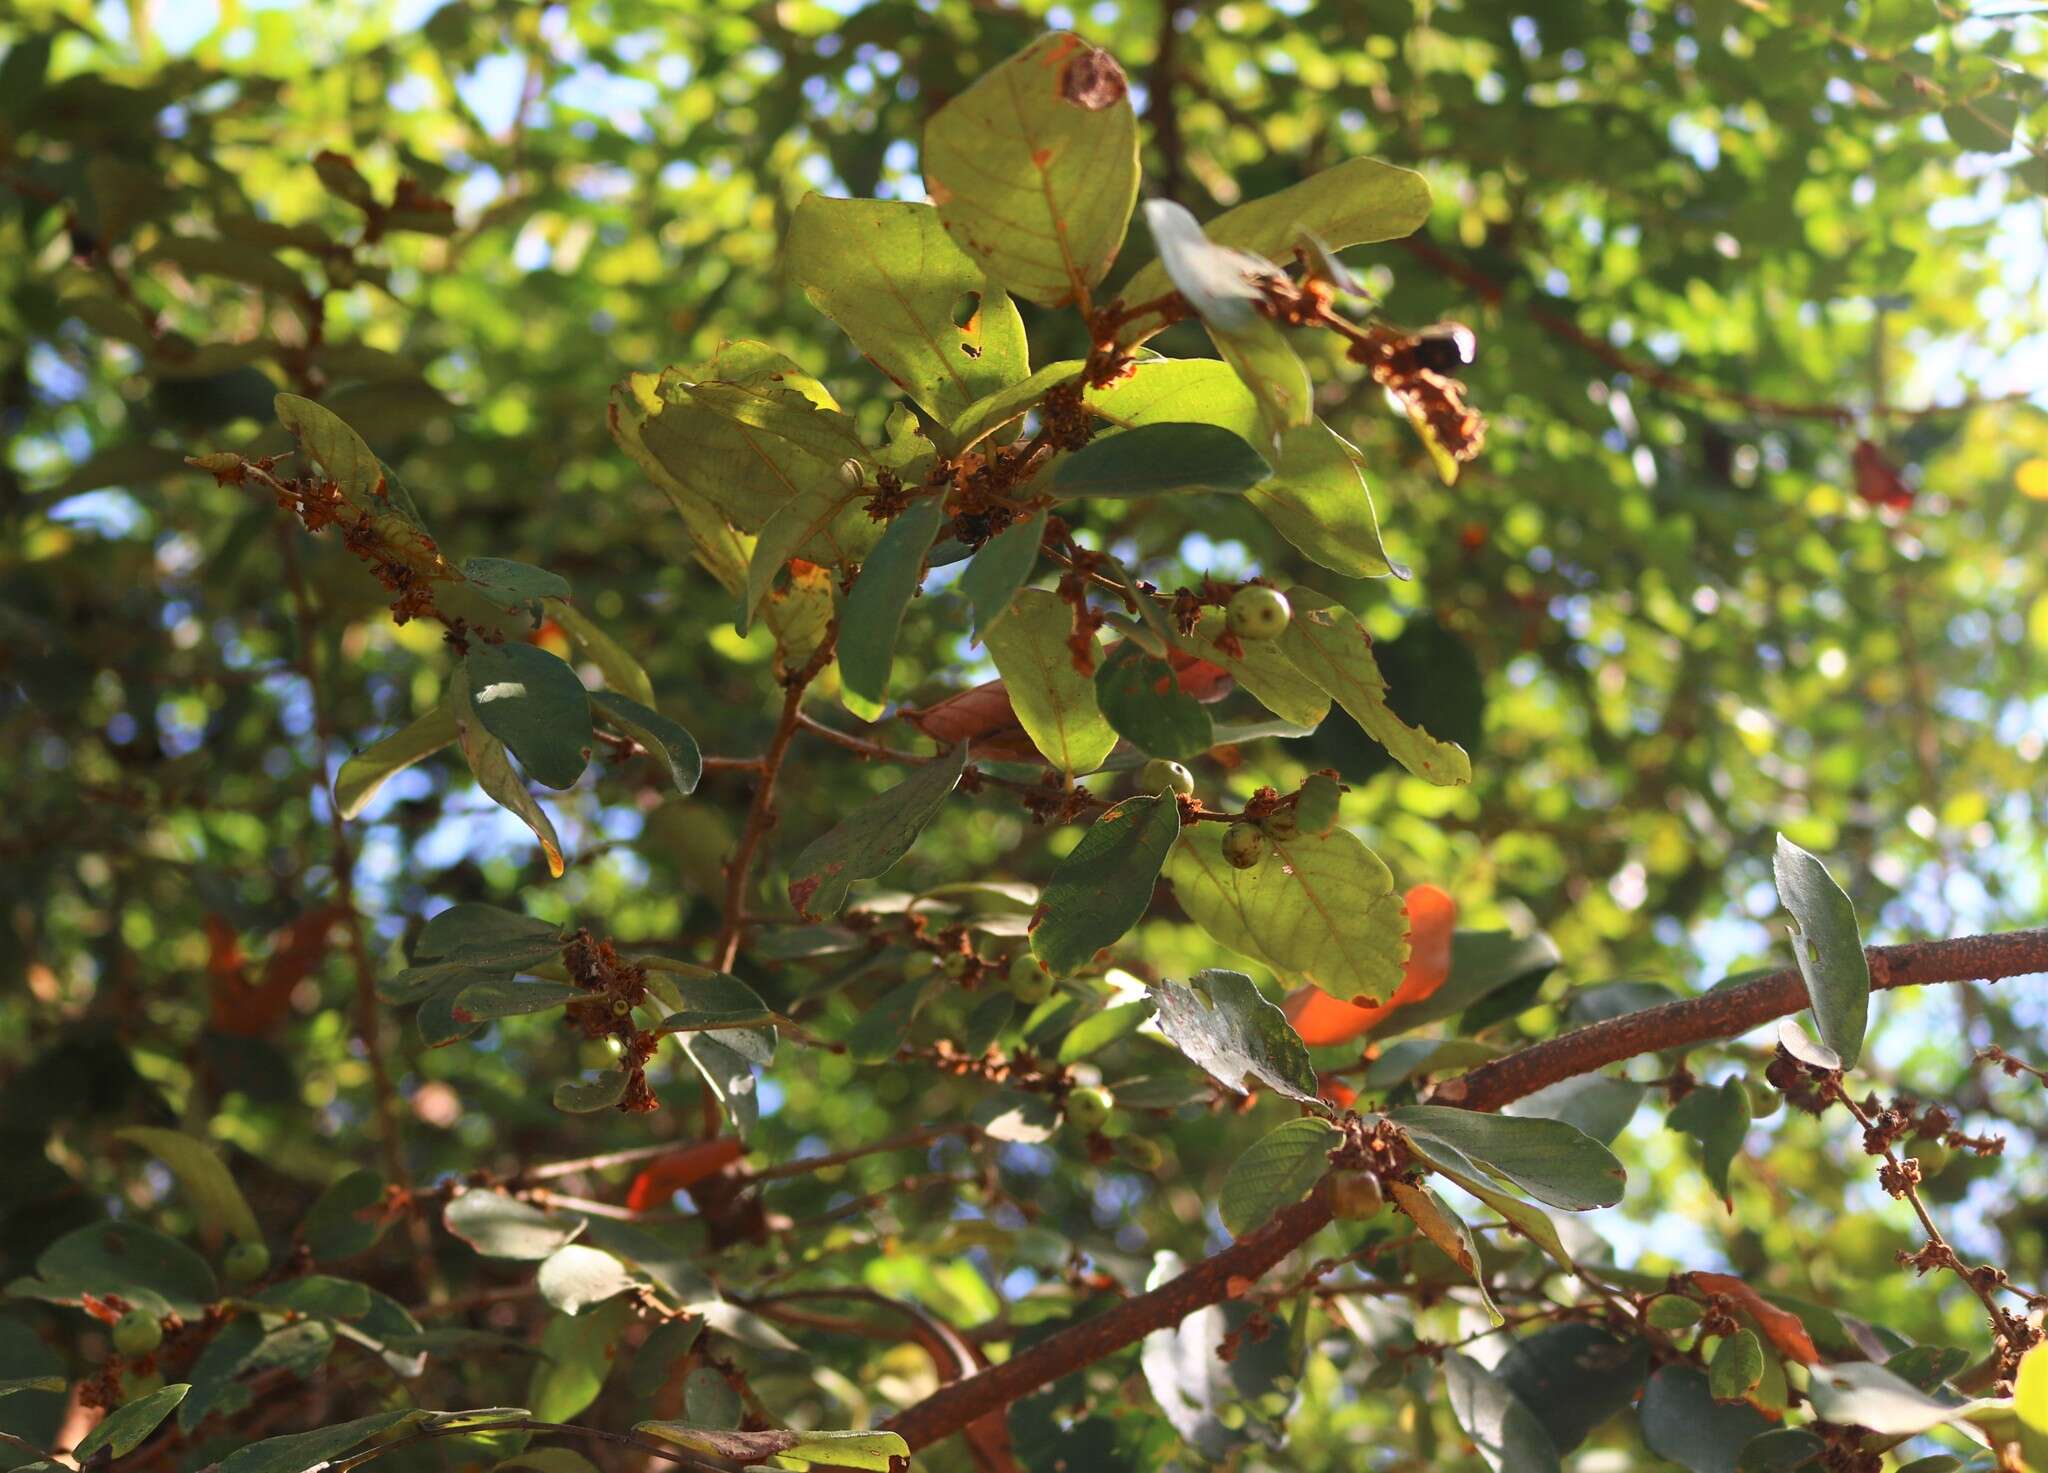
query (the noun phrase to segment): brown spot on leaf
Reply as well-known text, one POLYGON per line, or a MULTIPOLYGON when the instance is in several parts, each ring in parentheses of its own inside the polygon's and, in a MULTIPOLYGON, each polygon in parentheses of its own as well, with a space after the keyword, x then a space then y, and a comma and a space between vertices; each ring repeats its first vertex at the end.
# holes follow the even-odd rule
POLYGON ((1064 100, 1090 111, 1100 111, 1111 107, 1124 99, 1128 91, 1128 83, 1122 68, 1107 52, 1087 46, 1068 61, 1060 72, 1059 94, 1064 100))

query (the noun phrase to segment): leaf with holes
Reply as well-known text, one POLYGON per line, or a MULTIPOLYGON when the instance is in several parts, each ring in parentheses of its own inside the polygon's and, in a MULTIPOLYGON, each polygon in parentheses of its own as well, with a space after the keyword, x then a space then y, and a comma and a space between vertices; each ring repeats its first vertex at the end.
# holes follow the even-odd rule
POLYGON ((1043 306, 1090 305, 1092 289, 1103 279, 1123 242, 1139 183, 1137 128, 1123 71, 1109 54, 1068 33, 1053 33, 1029 44, 936 111, 926 125, 922 155, 926 188, 949 235, 992 276, 1016 294, 1043 306))
POLYGON ((1026 378, 1029 372, 1027 343, 1021 316, 1006 294, 991 285, 982 266, 955 246, 934 206, 913 202, 831 198, 813 193, 796 207, 784 245, 784 263, 813 306, 832 319, 883 373, 944 424, 986 396, 1026 378), (956 303, 971 303, 964 323, 956 317, 956 303))
POLYGON ((1248 1079, 1303 1103, 1316 1102, 1319 1084, 1306 1047, 1288 1024, 1283 1011, 1266 999, 1244 974, 1211 968, 1197 973, 1184 985, 1165 979, 1150 986, 1162 1033, 1186 1056, 1227 1087, 1240 1094, 1249 1093, 1248 1079))
POLYGON ((1233 867, 1223 857, 1224 824, 1198 824, 1182 835, 1165 871, 1183 910, 1217 942, 1269 966, 1289 985, 1311 983, 1334 996, 1370 1005, 1391 994, 1400 983, 1408 949, 1402 896, 1395 892, 1391 871, 1352 833, 1339 827, 1322 836, 1301 832, 1285 840, 1267 838, 1259 861, 1246 870, 1233 867))
POLYGON ((925 826, 930 823, 958 783, 968 759, 968 744, 962 743, 917 767, 899 784, 861 804, 826 833, 807 845, 791 868, 788 893, 799 914, 814 920, 836 915, 844 905, 851 882, 879 877, 906 855, 925 826))
POLYGON ((1091 673, 1103 659, 1099 643, 1091 633, 1086 640, 1088 674, 1078 667, 1070 639, 1073 633, 1072 610, 1057 593, 1026 588, 1017 593, 1008 610, 982 630, 982 638, 1000 674, 1016 718, 1046 761, 1071 776, 1094 771, 1116 746, 1116 733, 1099 708, 1091 673))
POLYGON ((1409 772, 1437 785, 1464 785, 1471 781, 1471 761, 1461 746, 1439 740, 1401 720, 1386 703, 1387 684, 1372 653, 1372 641, 1355 614, 1314 591, 1297 587, 1288 592, 1295 614, 1280 638, 1281 649, 1303 675, 1326 691, 1409 772))
POLYGON ((1146 914, 1162 867, 1180 829, 1179 800, 1171 792, 1126 799, 1101 814, 1071 852, 1060 863, 1043 891, 1030 925, 1031 952, 1055 977, 1067 976, 1088 963, 1099 950, 1116 942, 1146 914))
POLYGON ((1236 1159, 1225 1178, 1217 1206, 1225 1228, 1239 1239, 1267 1222, 1276 1212, 1305 1198, 1328 1170, 1330 1152, 1343 1140, 1340 1132, 1323 1120, 1306 1117, 1288 1121, 1262 1137, 1236 1159))
POLYGON ((1780 898, 1795 920, 1792 937, 1797 963, 1807 989, 1822 1042, 1839 1057, 1844 1068, 1854 1068, 1860 1055, 1869 1011, 1870 975, 1853 903, 1817 858, 1779 834, 1773 869, 1780 898))

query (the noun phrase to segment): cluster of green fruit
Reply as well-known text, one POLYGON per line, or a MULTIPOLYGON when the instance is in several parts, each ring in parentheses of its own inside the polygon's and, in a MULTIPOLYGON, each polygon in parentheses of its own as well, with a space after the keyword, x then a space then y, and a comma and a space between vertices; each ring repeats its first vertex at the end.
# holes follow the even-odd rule
POLYGON ((1336 825, 1343 788, 1337 779, 1324 772, 1309 775, 1291 805, 1280 807, 1256 821, 1242 821, 1232 824, 1225 834, 1222 845, 1223 858, 1235 869, 1250 869, 1264 858, 1267 842, 1285 843, 1304 833, 1319 836, 1327 833, 1336 825))
MULTIPOLYGON (((112 1348, 127 1361, 149 1361, 164 1342, 163 1324, 156 1315, 142 1308, 130 1308, 115 1321, 111 1331, 112 1348)), ((244 1288, 262 1279, 271 1266, 271 1254, 261 1242, 238 1242, 230 1248, 223 1262, 223 1272, 231 1287, 244 1288)), ((152 1365, 147 1371, 127 1370, 121 1379, 121 1399, 124 1404, 153 1394, 166 1384, 162 1373, 152 1365)))
POLYGON ((1131 1132, 1129 1116, 1118 1113, 1113 1092, 1102 1086, 1077 1086, 1067 1091, 1063 1107, 1065 1119, 1071 1128, 1084 1135, 1102 1135, 1111 1139, 1118 1154, 1135 1169, 1147 1173, 1157 1172, 1165 1163, 1164 1149, 1152 1138, 1131 1132))

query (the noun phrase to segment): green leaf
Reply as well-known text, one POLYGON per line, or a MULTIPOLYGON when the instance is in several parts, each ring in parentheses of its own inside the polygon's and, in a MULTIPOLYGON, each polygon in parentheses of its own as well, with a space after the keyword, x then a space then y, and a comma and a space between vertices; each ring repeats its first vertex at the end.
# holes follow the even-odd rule
POLYGON ((1114 646, 1098 667, 1094 681, 1098 706, 1113 728, 1146 755, 1180 759, 1201 755, 1213 745, 1213 725, 1207 709, 1192 695, 1182 689, 1171 665, 1127 639, 1114 646))
POLYGON ((1724 1338, 1716 1348, 1708 1367, 1709 1393, 1718 1402, 1742 1401, 1762 1381, 1764 1372, 1764 1354, 1760 1340, 1754 1331, 1742 1327, 1724 1338))
MULTIPOLYGON (((744 590, 734 624, 738 633, 747 634, 785 566, 806 547, 813 547, 822 539, 852 546, 864 522, 879 536, 884 534, 867 516, 866 503, 874 492, 855 461, 843 462, 840 474, 802 488, 770 516, 762 527, 746 565, 744 590)), ((873 546, 873 537, 858 536, 861 545, 873 546)))
POLYGON ((336 775, 333 792, 335 807, 344 820, 356 818, 388 779, 455 742, 458 734, 451 700, 445 691, 433 707, 402 729, 382 739, 344 761, 336 775))
POLYGON ((1086 965, 1097 951, 1114 943, 1142 918, 1150 904, 1159 874, 1181 826, 1178 798, 1169 793, 1125 799, 1101 814, 1073 850, 1061 861, 1044 890, 1030 926, 1031 953, 1056 977, 1067 976, 1086 965))
POLYGON ((389 512, 388 485, 385 469, 360 435, 330 410, 313 401, 285 392, 275 396, 275 413, 285 429, 297 440, 299 446, 335 484, 351 506, 361 513, 370 514, 389 512))
POLYGON ((942 497, 930 496, 914 503, 891 521, 865 562, 842 607, 838 654, 842 678, 849 689, 874 701, 886 700, 893 654, 904 613, 924 577, 926 559, 945 517, 942 497))
POLYGON ((567 599, 571 585, 560 575, 524 562, 492 557, 479 557, 466 560, 461 566, 461 571, 478 593, 501 609, 513 612, 531 609, 545 599, 567 599))
POLYGON ((118 1220, 93 1224, 70 1232, 42 1251, 36 1262, 36 1277, 8 1284, 9 1295, 60 1303, 75 1302, 87 1293, 101 1298, 117 1294, 160 1316, 174 1311, 186 1319, 197 1319, 220 1292, 212 1271, 204 1259, 185 1245, 132 1221, 118 1220))
MULTIPOLYGON (((1226 1460, 1233 1449, 1255 1442, 1276 1449, 1284 1441, 1284 1418, 1292 1406, 1299 1369, 1290 1352, 1290 1335, 1271 1332, 1262 1339, 1247 1332, 1248 1305, 1208 1305, 1143 1338, 1139 1367, 1159 1407, 1180 1437, 1207 1462, 1226 1460), (1235 1352, 1225 1359, 1225 1341, 1235 1342, 1235 1352)), ((1148 1291, 1181 1277, 1186 1268, 1177 1254, 1159 1251, 1145 1283, 1148 1291)), ((1071 1468, 1129 1470, 1136 1464, 1091 1457, 1086 1461, 1066 1463, 1071 1468)), ((1032 1462, 1033 1468, 1062 1466, 1055 1462, 1032 1462)))
POLYGON ((1044 36, 994 68, 932 115, 925 128, 922 155, 926 187, 949 234, 997 280, 1024 298, 1050 308, 1077 302, 1085 312, 1123 242, 1139 181, 1137 130, 1123 71, 1107 53, 1067 33, 1044 36))
POLYGON ((655 698, 651 680, 640 663, 608 634, 573 605, 561 599, 547 599, 543 609, 562 629, 584 658, 597 667, 607 687, 645 706, 653 707, 655 698))
POLYGON ((629 1386, 634 1395, 643 1398, 651 1398, 669 1384, 678 1363, 693 1350, 703 1328, 703 1320, 693 1317, 666 1320, 656 1327, 638 1349, 629 1367, 629 1386))
POLYGON ((474 983, 463 988, 453 999, 453 1014, 458 1022, 479 1022, 552 1010, 588 995, 581 988, 545 981, 517 982, 507 978, 474 983))
POLYGON ((1936 1399, 1880 1364, 1868 1361, 1812 1366, 1807 1393, 1817 1416, 1826 1421, 1865 1427, 1883 1437, 1910 1437, 1944 1424, 1962 1420, 1982 1408, 2006 1406, 2002 1400, 1957 1401, 1936 1399))
POLYGON ((471 704, 466 670, 458 670, 451 692, 458 741, 481 791, 526 823, 540 844, 551 876, 560 879, 566 867, 556 830, 512 766, 507 746, 487 729, 471 704))
POLYGON ((27 1392, 64 1392, 69 1384, 62 1375, 42 1375, 0 1380, 0 1397, 27 1392))
MULTIPOLYGON (((1759 1434, 1744 1445, 1738 1456, 1738 1473, 1786 1473, 1811 1465, 1825 1450, 1826 1444, 1818 1435, 1804 1428, 1776 1427, 1759 1434)), ((1944 1473, 1943 1469, 1926 1469, 1917 1462, 1900 1469, 1898 1473, 1909 1473, 1916 1468, 1921 1473, 1944 1473)))
POLYGON ((436 913, 423 927, 413 949, 416 960, 515 971, 557 958, 569 938, 554 924, 513 911, 476 902, 460 902, 436 913))
POLYGON ((824 1465, 886 1473, 900 1461, 909 1459, 909 1445, 896 1433, 856 1431, 805 1431, 769 1430, 744 1432, 698 1427, 685 1423, 650 1421, 637 1424, 633 1431, 696 1451, 755 1465, 773 1457, 807 1466, 824 1465))
POLYGON ((572 1242, 561 1247, 542 1261, 535 1282, 543 1299, 562 1313, 574 1316, 586 1308, 643 1285, 644 1281, 611 1253, 572 1242))
POLYGON ((738 1135, 749 1136, 758 1120, 759 1104, 752 1064, 772 1048, 775 1035, 771 1030, 759 1030, 758 1034, 745 1031, 714 1034, 688 1032, 677 1035, 678 1044, 725 1110, 738 1135))
POLYGON ((497 645, 474 643, 465 659, 468 701, 490 733, 506 746, 535 780, 558 790, 572 786, 586 766, 592 739, 590 701, 581 681, 564 661, 537 646, 510 641, 497 645))
POLYGON ((372 1311, 371 1289, 361 1283, 328 1275, 310 1274, 287 1280, 264 1289, 253 1296, 255 1302, 291 1311, 296 1315, 336 1320, 360 1319, 372 1311))
POLYGON ((1071 1064, 1087 1058, 1136 1031, 1154 1013, 1151 1002, 1137 1001, 1108 1007, 1089 1016, 1067 1033, 1061 1042, 1057 1057, 1060 1064, 1071 1064))
POLYGON ((626 1331, 635 1322, 631 1300, 615 1296, 578 1315, 559 1313, 549 1319, 539 1343, 545 1359, 534 1368, 527 1396, 535 1420, 567 1423, 595 1402, 621 1352, 626 1331))
POLYGON ((530 1449, 493 1465, 492 1473, 507 1473, 507 1470, 526 1469, 538 1473, 602 1473, 598 1468, 580 1453, 567 1448, 546 1447, 530 1449))
POLYGON ((1041 368, 1022 381, 985 396, 956 416, 949 427, 952 442, 962 450, 972 448, 983 439, 1023 418, 1028 411, 1040 403, 1050 388, 1077 380, 1087 366, 1082 359, 1056 361, 1041 368))
POLYGON ((1645 1087, 1628 1080, 1588 1074, 1549 1086, 1503 1107, 1504 1113, 1514 1116, 1537 1117, 1563 1121, 1605 1145, 1610 1145, 1630 1122, 1645 1093, 1645 1087))
POLYGON ((232 1235, 238 1242, 262 1243, 262 1231, 248 1203, 220 1158, 207 1143, 179 1131, 152 1127, 131 1127, 116 1132, 117 1138, 137 1144, 160 1159, 178 1181, 188 1204, 204 1233, 211 1236, 232 1235))
POLYGON ((1706 1375, 1691 1366, 1667 1365, 1651 1377, 1639 1411, 1643 1440, 1654 1453, 1695 1473, 1736 1473, 1742 1448, 1755 1436, 1773 1426, 1765 1416, 1747 1403, 1725 1405, 1712 1400, 1706 1375))
POLYGON ((1731 1077, 1717 1087, 1705 1086, 1693 1089, 1667 1114, 1667 1126, 1693 1137, 1707 1178, 1730 1212, 1734 1211, 1729 1182, 1730 1167, 1740 1152, 1753 1114, 1748 1092, 1740 1077, 1731 1077))
MULTIPOLYGON (((1331 251, 1410 235, 1426 221, 1430 206, 1430 189, 1421 174, 1367 158, 1356 158, 1334 166, 1285 189, 1227 210, 1201 227, 1208 241, 1272 259, 1285 259, 1304 230, 1311 232, 1331 251)), ((1122 299, 1133 304, 1151 300, 1171 287, 1164 266, 1156 262, 1143 267, 1123 288, 1122 299)), ((1128 342, 1158 328, 1141 319, 1121 340, 1128 342)))
POLYGON ((1388 1112, 1388 1118, 1408 1132, 1426 1157, 1433 1142, 1442 1142, 1550 1205, 1573 1211, 1616 1205, 1621 1199, 1627 1178, 1621 1164, 1605 1146, 1560 1121, 1500 1116, 1438 1106, 1408 1106, 1388 1112))
POLYGON ((1399 985, 1408 950, 1402 897, 1395 892, 1391 870, 1350 831, 1336 827, 1324 836, 1301 832, 1285 840, 1267 839, 1260 861, 1248 869, 1233 868, 1222 856, 1224 824, 1198 824, 1183 834, 1168 864, 1167 876, 1185 913, 1219 943, 1271 967, 1278 978, 1292 984, 1312 983, 1335 996, 1368 1004, 1386 998, 1399 985))
POLYGON ((1283 721, 1308 730, 1317 727, 1327 714, 1331 703, 1327 693, 1299 672, 1274 640, 1231 641, 1236 650, 1225 649, 1226 615, 1222 608, 1204 607, 1192 631, 1173 640, 1178 649, 1226 669, 1240 687, 1283 721))
POLYGON ((552 1214, 500 1192, 481 1189, 464 1192, 453 1198, 443 1212, 443 1226, 485 1257, 525 1260, 542 1260, 581 1235, 584 1220, 573 1216, 552 1214))
POLYGON ((424 1420, 428 1414, 415 1410, 379 1412, 350 1422, 306 1432, 275 1437, 244 1446, 229 1454, 220 1464, 220 1473, 312 1473, 392 1427, 424 1420))
POLYGON ((736 1429, 745 1411, 742 1402, 723 1374, 709 1366, 699 1366, 690 1371, 685 1384, 685 1413, 689 1424, 698 1428, 722 1430, 736 1429))
POLYGON ((2019 1427, 2019 1440, 2024 1460, 2029 1467, 2040 1468, 2048 1467, 2048 1341, 2029 1349, 2021 1359, 2014 1389, 2014 1405, 2019 1427))
POLYGON ((1504 1380, 1461 1353, 1451 1352, 1442 1359, 1451 1410, 1485 1462, 1496 1473, 1543 1473, 1560 1468, 1558 1450, 1536 1415, 1504 1380))
POLYGON ((554 1108, 565 1113, 593 1113, 611 1108, 623 1098, 631 1078, 625 1070, 613 1068, 599 1071, 592 1079, 563 1081, 555 1087, 552 1097, 554 1108))
POLYGON ((192 1388, 187 1384, 166 1385, 152 1393, 123 1405, 106 1416, 73 1448, 72 1455, 82 1466, 104 1449, 113 1460, 124 1457, 140 1446, 178 1405, 192 1388))
POLYGON ((1101 662, 1100 643, 1090 636, 1089 674, 1080 670, 1068 642, 1073 630, 1072 611, 1057 593, 1025 588, 1017 593, 1008 610, 982 629, 982 640, 1003 680, 1020 724, 1047 761, 1070 777, 1095 770, 1115 747, 1116 734, 1098 707, 1091 671, 1101 662))
POLYGON ((1462 1188, 1501 1216, 1569 1272, 1578 1273, 1577 1265, 1564 1244, 1555 1223, 1546 1211, 1502 1190, 1482 1169, 1453 1147, 1441 1142, 1431 1142, 1425 1158, 1435 1171, 1462 1188))
POLYGON ((1283 652, 1301 673, 1332 696, 1343 709, 1411 773, 1437 785, 1464 785, 1471 781, 1471 761, 1461 746, 1438 740, 1401 720, 1386 703, 1388 686, 1373 655, 1371 638, 1353 613, 1312 590, 1296 588, 1288 592, 1295 614, 1279 640, 1283 652))
POLYGON ((1508 932, 1459 931, 1454 935, 1450 976, 1431 997, 1397 1010, 1390 1026, 1374 1030, 1375 1037, 1405 1031, 1460 1014, 1483 1000, 1516 985, 1537 983, 1561 963, 1561 956, 1551 938, 1540 932, 1519 939, 1508 932))
POLYGON ((787 893, 800 915, 813 919, 829 918, 843 908, 851 882, 879 877, 901 860, 956 786, 969 758, 967 744, 961 743, 920 766, 893 788, 866 801, 824 834, 807 845, 792 867, 787 893))
POLYGON ((1125 498, 1194 491, 1240 493, 1267 479, 1273 468, 1262 454, 1235 432, 1212 424, 1159 422, 1100 436, 1057 462, 1044 487, 1059 498, 1125 498))
POLYGON ((831 318, 883 373, 943 423, 1029 374, 1028 349, 1022 318, 1005 293, 991 286, 982 267, 953 244, 934 206, 912 202, 830 198, 812 193, 795 210, 782 251, 787 270, 814 306, 831 318), (965 326, 956 324, 956 303, 971 296, 974 305, 965 326))
POLYGON ((847 1038, 847 1057, 856 1064, 881 1064, 894 1058, 925 999, 928 982, 921 978, 899 984, 862 1010, 847 1038))
POLYGON ((667 769, 678 791, 686 796, 694 792, 702 774, 702 754, 693 736, 679 724, 639 701, 611 691, 590 692, 588 698, 594 714, 636 742, 667 769))
POLYGON ((1017 594, 1029 580, 1037 564, 1048 513, 1041 507, 1035 514, 1013 524, 990 539, 976 552, 960 578, 959 589, 970 601, 973 611, 972 631, 979 634, 1006 611, 1017 594))
POLYGON ((1222 1224, 1239 1239, 1261 1226, 1282 1209, 1304 1199, 1328 1171, 1330 1153, 1342 1140, 1341 1133, 1323 1120, 1307 1117, 1288 1121, 1261 1138, 1236 1159, 1225 1178, 1218 1203, 1222 1224))
POLYGON ((1211 969, 1196 973, 1185 985, 1164 979, 1150 986, 1162 1032, 1181 1052, 1225 1086, 1242 1095, 1259 1083, 1299 1102, 1316 1102, 1319 1083, 1307 1050, 1281 1010, 1262 995, 1247 976, 1231 971, 1211 969))
MULTIPOLYGON (((1248 501, 1307 558, 1349 577, 1384 576, 1397 570, 1384 549, 1373 497, 1367 487, 1360 452, 1321 422, 1279 436, 1275 474, 1246 493, 1248 501)), ((1115 425, 1140 426, 1163 422, 1200 422, 1227 428, 1249 442, 1263 444, 1272 439, 1255 397, 1229 365, 1209 360, 1153 360, 1138 363, 1132 372, 1105 388, 1086 391, 1088 406, 1115 425)))
POLYGON ((1860 1055, 1869 1011, 1870 975, 1853 904, 1818 859, 1780 834, 1773 866, 1779 897, 1795 921, 1792 937, 1797 962, 1808 992, 1821 1041, 1839 1056, 1845 1068, 1854 1068, 1860 1055))
POLYGON ((1464 1221, 1432 1190, 1398 1179, 1387 1183, 1387 1189, 1398 1209, 1412 1221, 1423 1238, 1447 1257, 1454 1266, 1471 1278, 1487 1313, 1497 1325, 1506 1322, 1488 1290, 1476 1239, 1464 1221))
POLYGON ((1387 1045, 1369 1065, 1363 1078, 1367 1090, 1385 1092, 1418 1078, 1464 1069, 1498 1056, 1501 1051, 1493 1045, 1474 1040, 1434 1038, 1396 1041, 1387 1045))
POLYGON ((773 1021, 768 1007, 753 990, 737 979, 724 974, 715 974, 708 977, 686 977, 672 984, 681 1006, 664 1019, 658 1031, 665 1033, 756 1027, 773 1021))
POLYGON ((1567 1454, 1610 1419, 1631 1407, 1643 1385, 1649 1370, 1649 1346, 1641 1339, 1622 1340, 1596 1325, 1566 1322, 1513 1341, 1492 1372, 1534 1414, 1558 1452, 1567 1454))

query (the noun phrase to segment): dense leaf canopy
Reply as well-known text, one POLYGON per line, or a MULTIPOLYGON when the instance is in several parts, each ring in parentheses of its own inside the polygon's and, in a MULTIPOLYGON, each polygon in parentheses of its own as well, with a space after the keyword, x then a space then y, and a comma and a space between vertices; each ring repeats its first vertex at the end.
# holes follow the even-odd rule
POLYGON ((2041 1217, 2041 982, 1943 987, 2048 971, 2042 760, 2048 737, 2048 30, 2026 5, 1975 16, 1913 0, 1529 3, 870 0, 18 5, 0 17, 0 904, 9 932, 0 1031, 0 1469, 60 1452, 140 1469, 724 1468, 1153 1469, 2048 1467, 2041 1217))

